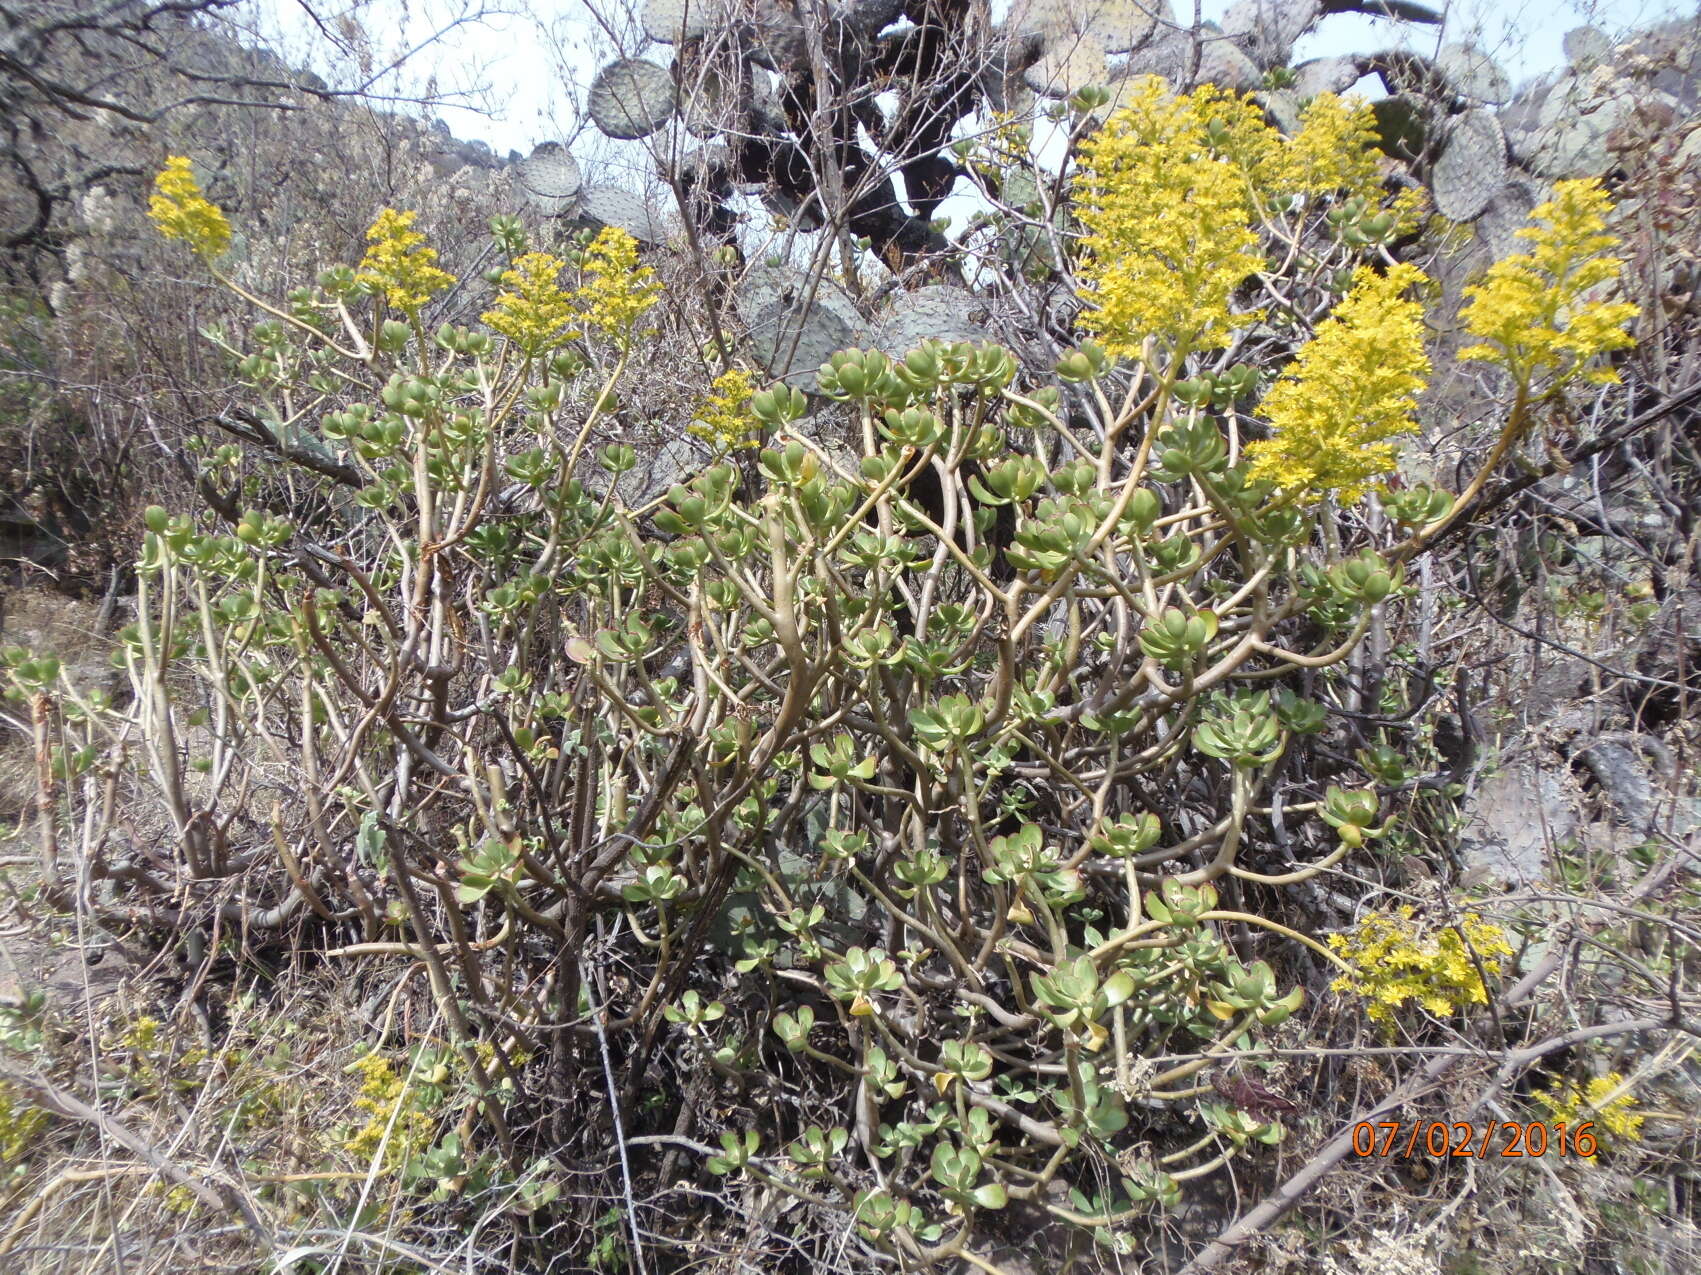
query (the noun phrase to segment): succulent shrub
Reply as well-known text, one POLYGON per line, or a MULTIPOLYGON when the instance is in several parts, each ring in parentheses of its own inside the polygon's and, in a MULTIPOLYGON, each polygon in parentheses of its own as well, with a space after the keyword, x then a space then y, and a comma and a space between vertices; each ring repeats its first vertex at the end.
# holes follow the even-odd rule
MULTIPOLYGON (((137 698, 119 712, 15 660, 12 682, 73 706, 72 785, 138 766, 168 815, 168 836, 124 879, 141 909, 224 908, 248 926, 316 925, 423 963, 484 1120, 462 1130, 519 1164, 499 1085, 543 1096, 580 1043, 622 1036, 630 1088, 665 1033, 729 1085, 779 1094, 777 1075, 808 1075, 809 1103, 763 1102, 722 1123, 705 1173, 750 1175, 817 1208, 843 1210, 868 1244, 923 1264, 975 1251, 988 1215, 1020 1206, 1108 1241, 1115 1225, 1284 1136, 1277 1116, 1217 1100, 1210 1069, 1271 1039, 1329 974, 1385 1010, 1413 997, 1438 1012, 1480 1000, 1503 943, 1469 924, 1398 988, 1354 964, 1372 937, 1322 943, 1294 888, 1375 847, 1400 758, 1322 748, 1351 691, 1337 672, 1404 589, 1404 569, 1427 533, 1462 513, 1444 492, 1384 488, 1426 372, 1426 280, 1388 255, 1403 199, 1376 184, 1364 106, 1323 97, 1287 138, 1234 94, 1171 95, 1152 80, 1086 144, 1073 177, 1086 338, 1048 369, 993 343, 921 341, 899 355, 844 349, 820 365, 814 395, 724 369, 690 428, 716 440, 719 459, 639 508, 622 498, 620 476, 644 462, 622 441, 599 445, 645 343, 658 290, 631 237, 615 229, 548 256, 506 219, 494 227, 505 265, 480 325, 426 327, 422 304, 450 284, 408 214, 384 211, 360 268, 333 265, 228 345, 272 444, 210 454, 201 511, 150 510, 139 566, 140 612, 119 653, 137 698), (613 943, 622 953, 618 985, 597 964, 613 943)), ((1626 314, 1579 299, 1563 369, 1612 349, 1626 314)), ((381 1059, 369 1064, 374 1117, 393 1108, 381 1059)), ((171 232, 200 195, 173 175, 171 232)), ((1598 263, 1611 246, 1586 225, 1573 239, 1598 263)), ((1543 319, 1481 331, 1504 348, 1543 319)), ((1516 280, 1488 280, 1483 310, 1516 280)))

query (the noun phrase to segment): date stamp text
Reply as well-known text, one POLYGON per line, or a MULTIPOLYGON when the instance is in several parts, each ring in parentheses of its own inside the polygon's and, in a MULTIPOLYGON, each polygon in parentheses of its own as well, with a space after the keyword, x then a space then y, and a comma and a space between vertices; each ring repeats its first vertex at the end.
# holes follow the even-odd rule
POLYGON ((1575 1124, 1535 1122, 1525 1124, 1499 1121, 1421 1122, 1361 1122, 1353 1128, 1352 1149, 1357 1157, 1444 1158, 1514 1158, 1552 1155, 1591 1158, 1598 1152, 1593 1121, 1575 1124))

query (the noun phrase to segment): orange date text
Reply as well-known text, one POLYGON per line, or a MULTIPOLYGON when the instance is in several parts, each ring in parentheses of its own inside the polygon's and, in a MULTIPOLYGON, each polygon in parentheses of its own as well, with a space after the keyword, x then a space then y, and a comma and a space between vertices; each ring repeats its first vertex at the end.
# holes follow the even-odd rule
POLYGON ((1517 1158, 1553 1155, 1592 1158, 1598 1151, 1593 1121, 1575 1124, 1535 1122, 1527 1123, 1493 1121, 1363 1122, 1353 1126, 1352 1151, 1361 1158, 1517 1158))

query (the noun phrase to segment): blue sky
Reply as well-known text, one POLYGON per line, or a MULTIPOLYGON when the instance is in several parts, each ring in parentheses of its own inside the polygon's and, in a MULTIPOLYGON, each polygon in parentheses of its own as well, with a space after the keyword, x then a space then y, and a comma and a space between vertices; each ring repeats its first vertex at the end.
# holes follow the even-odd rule
MULTIPOLYGON (((476 108, 445 107, 437 112, 458 137, 484 140, 499 152, 529 151, 534 144, 569 134, 577 115, 573 107, 611 44, 580 0, 538 4, 536 14, 519 12, 520 0, 489 0, 511 10, 461 24, 409 63, 408 80, 415 89, 430 76, 445 93, 483 86, 476 108)), ((1450 38, 1476 33, 1480 44, 1493 53, 1517 83, 1560 65, 1562 35, 1575 26, 1591 24, 1614 35, 1671 13, 1676 7, 1664 0, 1516 0, 1464 0, 1447 6, 1450 38)), ((450 27, 475 0, 361 0, 364 25, 375 37, 377 62, 383 66, 396 52, 420 45, 428 34, 450 27)), ((1329 16, 1300 46, 1298 58, 1375 50, 1406 40, 1419 49, 1434 48, 1434 29, 1356 15, 1329 16)), ((281 30, 294 54, 310 48, 317 35, 298 0, 257 0, 262 24, 281 30)), ((1203 0, 1204 18, 1219 19, 1230 0, 1203 0)), ((339 10, 314 4, 313 13, 325 23, 339 10)), ((652 46, 648 56, 665 62, 670 54, 666 46, 652 46)), ((602 11, 618 15, 620 0, 608 0, 602 11)), ((994 0, 994 13, 1007 6, 1007 0, 994 0)))

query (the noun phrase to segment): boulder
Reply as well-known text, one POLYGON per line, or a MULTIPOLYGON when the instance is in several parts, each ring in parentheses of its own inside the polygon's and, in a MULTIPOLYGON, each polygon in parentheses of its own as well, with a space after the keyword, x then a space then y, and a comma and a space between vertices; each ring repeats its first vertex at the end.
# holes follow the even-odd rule
POLYGON ((1580 826, 1575 785, 1563 766, 1525 757, 1505 767, 1482 783, 1465 804, 1460 850, 1464 876, 1468 880, 1520 887, 1541 881, 1553 854, 1562 843, 1577 836, 1580 826))

